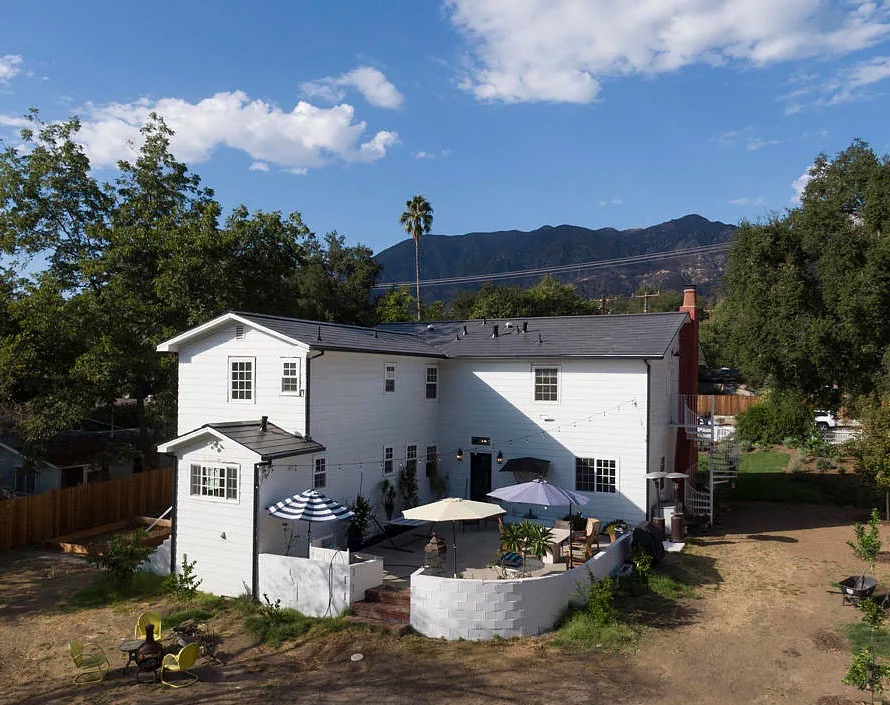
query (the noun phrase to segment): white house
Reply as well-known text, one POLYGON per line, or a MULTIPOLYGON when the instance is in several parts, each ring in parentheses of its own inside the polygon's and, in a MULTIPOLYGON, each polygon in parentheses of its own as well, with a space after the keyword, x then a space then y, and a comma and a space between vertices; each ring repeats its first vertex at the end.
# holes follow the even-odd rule
MULTIPOLYGON (((448 494, 479 499, 492 489, 516 481, 511 470, 547 469, 551 482, 589 494, 585 514, 635 523, 647 517, 656 499, 645 473, 654 470, 686 470, 685 460, 675 460, 680 432, 671 425, 671 404, 683 387, 681 359, 697 352, 697 339, 682 333, 694 324, 686 308, 676 313, 391 324, 374 329, 244 313, 227 313, 158 345, 158 351, 178 353, 179 385, 178 437, 158 447, 176 458, 175 511, 172 562, 195 561, 205 589, 221 595, 257 594, 260 554, 306 554, 309 525, 281 521, 267 515, 266 506, 313 486, 344 504, 351 504, 359 492, 375 504, 379 520, 384 521, 380 485, 384 479, 396 483, 401 469, 416 468, 421 502, 433 499, 428 473, 436 471, 448 477, 448 494)), ((311 528, 313 543, 341 544, 343 533, 315 523, 311 528)))

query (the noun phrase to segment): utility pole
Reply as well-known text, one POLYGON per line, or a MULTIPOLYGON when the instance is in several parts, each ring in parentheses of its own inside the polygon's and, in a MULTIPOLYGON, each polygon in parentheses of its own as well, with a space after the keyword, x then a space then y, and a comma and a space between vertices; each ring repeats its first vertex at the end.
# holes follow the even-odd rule
POLYGON ((651 293, 644 291, 644 293, 637 294, 633 294, 632 297, 641 298, 643 299, 643 313, 646 314, 648 313, 648 299, 656 297, 660 295, 660 291, 655 292, 651 293))

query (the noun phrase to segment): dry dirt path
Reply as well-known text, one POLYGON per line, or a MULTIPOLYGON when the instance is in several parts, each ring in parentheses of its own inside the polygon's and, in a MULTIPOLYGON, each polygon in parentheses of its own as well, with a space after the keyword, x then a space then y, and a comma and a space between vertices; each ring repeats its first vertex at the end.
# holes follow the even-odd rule
MULTIPOLYGON (((138 612, 146 608, 169 609, 169 605, 149 603, 63 614, 57 607, 67 593, 89 583, 93 571, 80 560, 45 554, 18 554, 2 558, 0 568, 0 702, 32 705, 77 704, 127 705, 285 703, 344 705, 348 703, 448 703, 452 705, 550 704, 677 705, 792 703, 796 705, 845 705, 864 700, 861 693, 840 683, 850 658, 841 628, 858 617, 830 584, 860 569, 846 544, 854 520, 864 518, 860 510, 746 503, 724 517, 719 534, 697 539, 679 560, 696 583, 698 597, 680 602, 651 630, 636 655, 575 653, 547 645, 546 639, 483 643, 450 643, 413 637, 398 638, 369 631, 334 634, 317 643, 290 645, 277 650, 254 648, 235 622, 220 624, 222 664, 200 666, 201 682, 183 692, 152 684, 136 685, 120 670, 121 658, 113 646, 130 630, 138 612), (72 669, 64 647, 69 638, 95 639, 105 646, 114 667, 103 686, 77 687, 70 684, 72 669), (352 663, 350 654, 363 652, 364 660, 352 663)), ((890 547, 890 527, 882 527, 885 544, 890 547)))

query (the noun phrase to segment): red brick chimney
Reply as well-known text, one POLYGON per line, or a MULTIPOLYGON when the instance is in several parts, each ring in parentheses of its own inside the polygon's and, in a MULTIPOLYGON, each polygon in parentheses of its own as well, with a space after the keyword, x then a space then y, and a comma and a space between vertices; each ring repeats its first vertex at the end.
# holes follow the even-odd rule
MULTIPOLYGON (((688 314, 691 319, 681 327, 679 335, 679 368, 678 393, 682 395, 698 395, 699 340, 698 320, 700 313, 696 303, 696 290, 693 285, 684 289, 683 302, 679 310, 688 314)), ((687 472, 697 462, 697 450, 694 438, 688 438, 684 429, 680 428, 677 432, 677 440, 675 452, 674 472, 687 472)))

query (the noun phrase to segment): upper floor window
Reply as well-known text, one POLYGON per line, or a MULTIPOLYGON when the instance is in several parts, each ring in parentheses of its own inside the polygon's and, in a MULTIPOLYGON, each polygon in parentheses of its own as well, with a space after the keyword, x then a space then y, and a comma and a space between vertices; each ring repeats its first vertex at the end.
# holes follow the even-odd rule
POLYGON ((317 489, 326 488, 326 459, 322 457, 320 458, 315 458, 314 463, 313 488, 317 489))
POLYGON ((576 490, 582 491, 608 493, 618 493, 618 477, 617 460, 613 459, 589 458, 576 458, 576 490))
POLYGON ((426 399, 430 399, 434 400, 438 398, 438 368, 434 366, 428 366, 426 369, 426 389, 425 393, 426 399))
POLYGON ((293 359, 282 359, 281 388, 281 394, 300 394, 300 361, 297 357, 293 359))
POLYGON ((383 452, 383 475, 391 475, 394 471, 394 451, 393 447, 384 447, 383 452))
POLYGON ((190 494, 194 496, 210 497, 233 501, 238 501, 238 465, 222 464, 207 465, 199 464, 190 464, 190 494))
POLYGON ((385 385, 385 393, 394 393, 396 384, 396 363, 385 363, 385 373, 384 377, 385 385))
POLYGON ((547 401, 554 402, 558 401, 559 371, 559 367, 534 367, 534 401, 547 401))
POLYGON ((229 359, 230 368, 229 387, 229 399, 232 401, 254 401, 254 358, 237 357, 233 357, 229 359))

